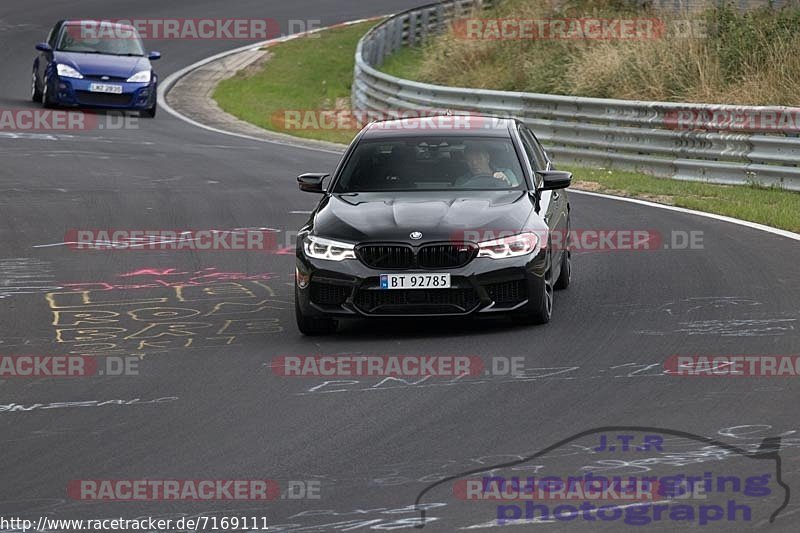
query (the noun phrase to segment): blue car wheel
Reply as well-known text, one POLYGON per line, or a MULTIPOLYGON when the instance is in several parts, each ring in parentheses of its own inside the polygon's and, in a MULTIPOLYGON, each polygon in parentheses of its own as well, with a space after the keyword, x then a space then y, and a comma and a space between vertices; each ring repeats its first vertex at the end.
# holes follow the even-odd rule
POLYGON ((41 90, 39 89, 35 69, 32 73, 32 80, 31 97, 32 101, 36 103, 41 103, 43 94, 41 90))
POLYGON ((56 107, 56 103, 52 99, 50 96, 50 92, 49 84, 47 79, 45 79, 43 88, 42 93, 42 105, 46 108, 51 108, 56 107))

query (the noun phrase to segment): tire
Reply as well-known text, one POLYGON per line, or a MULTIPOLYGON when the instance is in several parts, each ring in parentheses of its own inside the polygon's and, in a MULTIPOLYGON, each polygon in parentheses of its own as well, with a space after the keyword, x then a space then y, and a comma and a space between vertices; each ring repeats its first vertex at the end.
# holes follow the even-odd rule
MULTIPOLYGON (((551 266, 549 266, 545 274, 542 278, 537 278, 531 283, 529 283, 529 301, 525 306, 513 314, 512 318, 516 323, 524 325, 537 325, 549 323, 552 314, 553 300, 553 288, 551 266)), ((550 265, 552 265, 551 258, 549 258, 550 265)))
POLYGON ((31 100, 35 103, 42 103, 43 94, 41 90, 39 89, 35 71, 32 72, 31 93, 31 100))
POLYGON ((140 113, 141 117, 146 118, 154 118, 156 115, 157 109, 157 105, 155 102, 154 105, 150 108, 140 111, 140 113))
POLYGON ((554 286, 554 290, 563 290, 569 287, 571 280, 571 250, 565 250, 563 255, 558 278, 554 286))
POLYGON ((42 95, 41 102, 44 108, 52 109, 56 107, 56 103, 55 105, 49 97, 48 83, 45 79, 42 95))
POLYGON ((328 318, 309 317, 303 314, 297 301, 297 295, 295 295, 295 313, 298 330, 304 335, 309 336, 327 335, 335 333, 338 325, 336 320, 328 318))

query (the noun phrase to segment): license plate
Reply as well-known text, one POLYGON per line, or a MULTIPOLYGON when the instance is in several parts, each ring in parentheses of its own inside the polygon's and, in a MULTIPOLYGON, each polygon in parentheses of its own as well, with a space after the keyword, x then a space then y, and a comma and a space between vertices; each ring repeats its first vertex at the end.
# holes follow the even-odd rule
POLYGON ((427 273, 425 274, 384 274, 380 276, 380 285, 381 289, 424 289, 451 288, 451 283, 450 274, 427 273))
POLYGON ((90 92, 95 92, 117 94, 121 94, 123 87, 120 85, 107 84, 103 84, 91 83, 90 86, 90 92))

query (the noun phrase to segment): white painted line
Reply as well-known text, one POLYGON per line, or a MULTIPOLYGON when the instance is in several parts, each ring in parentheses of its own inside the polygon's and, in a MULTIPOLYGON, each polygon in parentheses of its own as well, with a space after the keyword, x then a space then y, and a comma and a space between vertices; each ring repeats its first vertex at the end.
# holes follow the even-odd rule
MULTIPOLYGON (((756 223, 722 215, 662 204, 639 199, 615 196, 593 192, 569 189, 569 194, 574 193, 633 203, 678 212, 700 216, 738 225, 770 233, 791 239, 800 241, 800 234, 756 223)), ((786 192, 790 194, 797 194, 793 193, 786 192)))
POLYGON ((61 243, 43 244, 37 245, 33 245, 32 248, 44 248, 61 246, 76 245, 80 244, 81 243, 73 242, 59 242, 61 243))

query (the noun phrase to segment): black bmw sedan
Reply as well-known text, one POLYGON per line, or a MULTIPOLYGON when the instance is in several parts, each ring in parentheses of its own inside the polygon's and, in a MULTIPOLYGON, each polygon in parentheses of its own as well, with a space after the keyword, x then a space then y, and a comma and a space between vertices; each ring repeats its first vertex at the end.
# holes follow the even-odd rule
POLYGON ((570 207, 565 190, 573 179, 570 173, 556 170, 530 128, 514 119, 470 115, 404 119, 368 124, 353 140, 332 176, 325 174, 303 174, 297 178, 301 190, 324 195, 298 235, 296 254, 295 306, 298 328, 304 335, 335 333, 339 318, 388 317, 467 316, 504 313, 525 324, 545 324, 551 319, 554 289, 565 289, 570 283, 571 265, 569 246, 553 246, 553 235, 569 235, 570 207))

